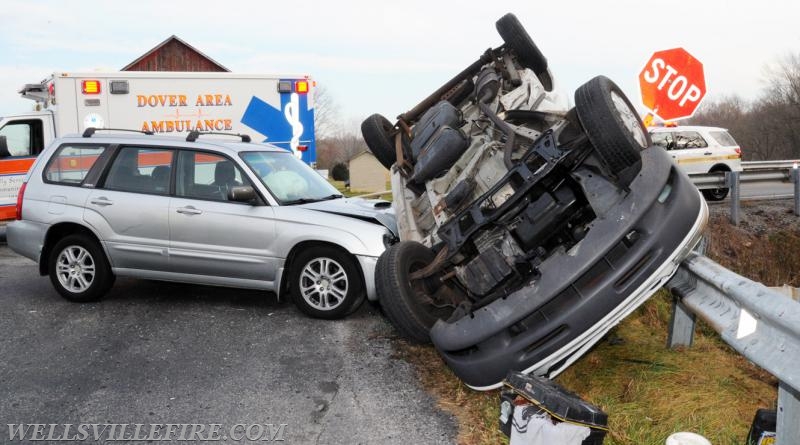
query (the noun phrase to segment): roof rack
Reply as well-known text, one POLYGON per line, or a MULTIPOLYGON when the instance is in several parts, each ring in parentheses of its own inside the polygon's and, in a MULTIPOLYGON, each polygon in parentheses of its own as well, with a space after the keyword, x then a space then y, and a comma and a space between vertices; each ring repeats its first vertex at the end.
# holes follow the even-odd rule
POLYGON ((201 132, 194 130, 196 131, 190 131, 186 138, 186 142, 194 142, 202 135, 220 135, 237 137, 241 138, 241 141, 247 143, 251 142, 251 137, 246 134, 235 133, 215 132, 201 132))
POLYGON ((135 132, 148 135, 154 135, 154 132, 150 131, 145 131, 130 129, 106 128, 87 127, 83 132, 82 137, 87 138, 91 137, 95 132, 100 131, 114 131, 131 132, 135 132))

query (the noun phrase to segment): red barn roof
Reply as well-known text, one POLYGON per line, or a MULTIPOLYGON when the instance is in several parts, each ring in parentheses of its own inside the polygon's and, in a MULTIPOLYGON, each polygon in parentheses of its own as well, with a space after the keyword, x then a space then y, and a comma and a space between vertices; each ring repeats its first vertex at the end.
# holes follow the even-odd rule
POLYGON ((184 71, 207 72, 230 72, 230 70, 176 36, 172 35, 155 47, 126 66, 120 71, 184 71))

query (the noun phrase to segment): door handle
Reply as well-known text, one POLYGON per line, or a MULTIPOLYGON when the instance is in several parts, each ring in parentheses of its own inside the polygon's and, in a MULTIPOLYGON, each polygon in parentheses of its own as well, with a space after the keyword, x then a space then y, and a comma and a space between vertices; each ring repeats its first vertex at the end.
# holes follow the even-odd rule
POLYGON ((105 197, 101 197, 93 199, 90 202, 93 204, 101 206, 105 206, 112 205, 113 201, 109 200, 105 197))
POLYGON ((204 212, 201 210, 197 209, 192 206, 185 206, 187 207, 183 207, 176 209, 177 212, 183 214, 192 215, 201 214, 204 212))
POLYGON ((707 156, 712 155, 712 152, 706 152, 703 154, 707 156))

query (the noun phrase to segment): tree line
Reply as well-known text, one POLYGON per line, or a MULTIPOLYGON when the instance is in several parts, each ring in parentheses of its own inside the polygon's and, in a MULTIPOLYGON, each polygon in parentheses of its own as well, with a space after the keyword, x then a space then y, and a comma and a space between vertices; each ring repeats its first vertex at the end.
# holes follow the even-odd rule
POLYGON ((755 100, 746 100, 735 94, 704 101, 700 109, 690 121, 691 125, 703 125, 727 128, 742 149, 743 159, 748 160, 765 160, 800 159, 800 54, 792 54, 784 58, 772 68, 765 70, 766 85, 755 100))

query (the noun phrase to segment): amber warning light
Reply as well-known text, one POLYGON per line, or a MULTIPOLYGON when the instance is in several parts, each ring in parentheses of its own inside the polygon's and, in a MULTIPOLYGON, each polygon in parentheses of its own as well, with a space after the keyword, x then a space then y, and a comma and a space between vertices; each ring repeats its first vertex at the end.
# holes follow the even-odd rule
POLYGON ((99 94, 101 91, 100 81, 96 80, 84 80, 81 82, 83 94, 99 94))
POLYGON ((309 89, 309 86, 307 81, 303 80, 300 80, 295 83, 295 92, 300 94, 307 93, 308 93, 309 89))

